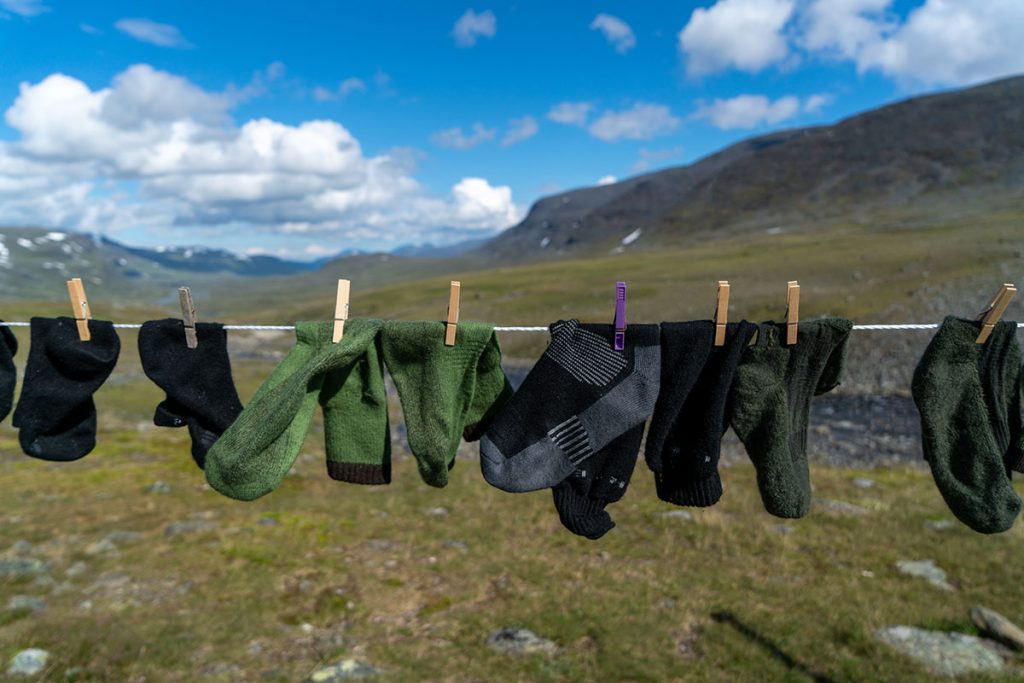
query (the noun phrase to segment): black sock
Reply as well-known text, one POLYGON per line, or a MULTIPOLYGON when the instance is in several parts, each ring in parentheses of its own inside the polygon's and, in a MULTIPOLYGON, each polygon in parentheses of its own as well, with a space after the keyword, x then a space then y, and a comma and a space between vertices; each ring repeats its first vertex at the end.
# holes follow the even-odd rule
POLYGON ((551 326, 552 341, 518 390, 501 409, 481 441, 481 465, 485 479, 494 486, 510 492, 531 491, 554 487, 606 445, 638 424, 643 424, 654 408, 660 379, 659 333, 657 325, 631 325, 626 332, 626 349, 616 352, 613 347, 614 330, 611 325, 582 325, 576 320, 557 322, 551 326))
POLYGON ((144 322, 138 340, 141 363, 145 374, 168 395, 156 408, 154 422, 157 426, 174 427, 188 426, 192 442, 191 455, 200 468, 204 467, 206 454, 220 436, 243 410, 233 382, 227 347, 227 334, 221 324, 203 322, 196 325, 198 346, 193 349, 187 348, 183 323, 178 318, 144 322))
POLYGON ((574 534, 596 541, 616 525, 606 510, 607 505, 618 501, 623 497, 636 463, 644 431, 644 423, 640 423, 615 439, 582 464, 566 480, 552 488, 554 504, 563 525, 574 534))
POLYGON ((13 419, 14 426, 20 428, 19 439, 23 450, 27 455, 51 461, 69 461, 84 457, 96 446, 96 412, 93 395, 112 372, 120 352, 120 342, 111 322, 92 320, 88 323, 92 340, 80 341, 75 320, 67 317, 51 318, 33 317, 31 321, 31 343, 22 390, 13 419))
POLYGON ((13 358, 17 351, 18 346, 16 338, 10 328, 5 326, 0 326, 0 422, 6 417, 12 408, 16 381, 16 369, 13 358))
POLYGON ((726 415, 728 395, 742 354, 756 329, 756 325, 745 321, 727 325, 725 345, 714 347, 715 324, 709 320, 683 323, 661 323, 662 378, 660 392, 646 443, 645 458, 655 477, 657 494, 660 499, 677 505, 707 507, 716 503, 722 496, 722 484, 717 469, 721 447, 721 439, 727 427, 726 415))

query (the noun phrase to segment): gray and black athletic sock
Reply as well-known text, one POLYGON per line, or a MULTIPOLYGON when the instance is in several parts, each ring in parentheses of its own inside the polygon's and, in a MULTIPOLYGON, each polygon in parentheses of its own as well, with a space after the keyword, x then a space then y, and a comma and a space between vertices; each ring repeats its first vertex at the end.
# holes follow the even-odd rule
POLYGON ((555 487, 597 452, 630 429, 643 424, 654 409, 660 382, 660 350, 658 325, 631 325, 627 330, 625 351, 615 351, 613 347, 614 330, 611 325, 584 325, 575 320, 554 322, 550 327, 552 341, 519 389, 498 414, 481 440, 481 465, 485 479, 498 488, 512 492, 523 492, 555 487))

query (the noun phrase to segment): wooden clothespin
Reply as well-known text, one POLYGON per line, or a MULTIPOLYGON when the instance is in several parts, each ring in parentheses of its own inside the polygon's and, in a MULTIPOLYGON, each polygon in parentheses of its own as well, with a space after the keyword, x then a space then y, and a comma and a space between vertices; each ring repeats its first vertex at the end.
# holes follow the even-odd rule
POLYGON ((800 288, 798 281, 789 281, 787 286, 786 337, 786 345, 793 345, 797 343, 798 333, 799 314, 800 288))
POLYGON ((197 348, 198 342, 196 331, 196 318, 195 309, 189 287, 180 287, 178 290, 187 347, 191 349, 197 348))
POLYGON ((626 315, 626 283, 619 280, 616 284, 616 293, 614 323, 614 341, 613 348, 617 351, 625 350, 626 315))
POLYGON ((350 280, 344 279, 339 279, 337 283, 337 289, 333 333, 333 342, 337 343, 342 340, 344 332, 344 325, 349 316, 350 280))
POLYGON ((1010 303, 1016 294, 1017 290, 1014 284, 1010 283, 1005 283, 1000 289, 991 302, 981 314, 978 318, 982 323, 981 331, 976 339, 976 343, 980 344, 984 344, 991 334, 996 324, 1001 318, 1010 303))
POLYGON ((445 342, 445 346, 454 346, 456 343, 456 335, 460 309, 460 293, 461 283, 458 281, 451 281, 450 286, 449 301, 447 315, 445 342))
POLYGON ((725 343, 728 318, 728 310, 730 294, 730 285, 728 281, 718 281, 718 287, 717 304, 714 318, 715 328, 714 347, 723 346, 725 343))
POLYGON ((67 287, 73 311, 73 316, 76 322, 79 336, 81 341, 90 341, 91 337, 88 322, 92 317, 88 300, 86 296, 83 284, 81 278, 74 278, 67 281, 67 287))

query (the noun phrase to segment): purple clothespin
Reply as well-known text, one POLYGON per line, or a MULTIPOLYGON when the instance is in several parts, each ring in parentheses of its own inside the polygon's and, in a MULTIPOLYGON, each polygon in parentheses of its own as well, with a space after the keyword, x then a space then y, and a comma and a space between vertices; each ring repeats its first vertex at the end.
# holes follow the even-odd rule
POLYGON ((616 284, 616 298, 614 324, 615 331, 614 338, 614 350, 621 351, 625 349, 626 311, 626 283, 619 280, 616 284))

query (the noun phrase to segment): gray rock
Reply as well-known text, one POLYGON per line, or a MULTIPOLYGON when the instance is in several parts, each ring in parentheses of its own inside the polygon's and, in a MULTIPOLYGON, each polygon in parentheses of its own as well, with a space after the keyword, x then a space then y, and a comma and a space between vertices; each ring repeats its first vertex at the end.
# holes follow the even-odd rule
POLYGON ((867 478, 856 478, 851 481, 856 487, 864 489, 870 489, 875 487, 876 483, 874 480, 867 478))
POLYGON ((183 535, 216 529, 219 526, 217 522, 201 519, 195 519, 172 523, 167 526, 164 531, 165 538, 171 538, 183 535))
POLYGON ((322 668, 316 671, 307 679, 307 683, 333 683, 341 681, 370 678, 379 674, 379 670, 369 665, 353 659, 346 659, 330 666, 322 668))
POLYGON ((862 516, 868 514, 868 510, 858 505, 844 501, 827 499, 816 499, 813 503, 827 511, 843 515, 856 516, 862 516))
POLYGON ((953 632, 930 631, 902 625, 885 627, 875 632, 875 638, 924 665, 936 673, 946 676, 957 676, 971 673, 996 672, 1003 670, 1004 664, 1003 659, 981 639, 970 635, 953 632))
POLYGON ((793 534, 796 530, 794 526, 790 524, 784 523, 777 524, 773 524, 770 528, 773 532, 778 533, 782 535, 789 535, 793 534))
POLYGON ((41 598, 34 596, 15 595, 10 597, 7 603, 7 610, 17 611, 26 610, 33 612, 38 612, 46 609, 46 602, 41 598))
POLYGON ((447 539, 442 543, 447 547, 459 550, 464 552, 469 550, 469 545, 465 542, 460 540, 454 539, 447 539))
POLYGON ((32 544, 24 540, 16 540, 4 554, 5 556, 12 557, 26 556, 31 552, 33 547, 32 544))
POLYGON ((37 558, 15 557, 10 559, 0 560, 0 577, 16 579, 21 578, 27 578, 46 574, 49 570, 49 564, 37 558))
POLYGON ((277 526, 279 523, 275 518, 271 517, 262 517, 256 522, 262 526, 277 526))
POLYGON ((8 676, 34 676, 44 671, 48 662, 50 655, 46 650, 35 648, 31 648, 20 651, 12 658, 7 669, 8 676))
POLYGON ((981 606, 976 606, 970 610, 971 619, 978 628, 982 635, 998 642, 1014 650, 1020 651, 1024 650, 1024 630, 999 613, 981 606))
POLYGON ((105 538, 89 544, 84 549, 85 554, 89 556, 94 556, 106 554, 115 555, 119 553, 118 549, 115 543, 108 539, 105 538))
POLYGON ((165 482, 158 480, 146 488, 144 492, 151 494, 167 494, 171 492, 171 486, 165 482))
POLYGON ((935 560, 923 560, 919 561, 901 560, 896 563, 897 569, 903 574, 914 577, 923 578, 937 588, 947 591, 954 591, 955 587, 948 581, 948 576, 946 572, 935 564, 935 560))
POLYGON ((438 506, 426 510, 426 514, 430 516, 439 517, 443 517, 447 516, 451 513, 447 508, 438 506))
POLYGON ((690 511, 682 509, 677 509, 663 512, 662 511, 661 516, 666 518, 677 519, 685 521, 693 521, 693 515, 690 511))
POLYGON ((940 519, 938 520, 929 520, 924 523, 924 527, 927 529, 937 531, 946 531, 955 528, 956 524, 953 520, 945 519, 940 519))
POLYGON ((529 630, 520 628, 508 627, 499 630, 489 636, 487 643, 491 648, 509 654, 517 655, 536 654, 552 655, 558 652, 558 646, 552 641, 541 637, 529 630))
POLYGON ((77 561, 66 570, 66 576, 71 577, 76 577, 81 575, 85 573, 88 569, 88 565, 81 561, 77 561))

